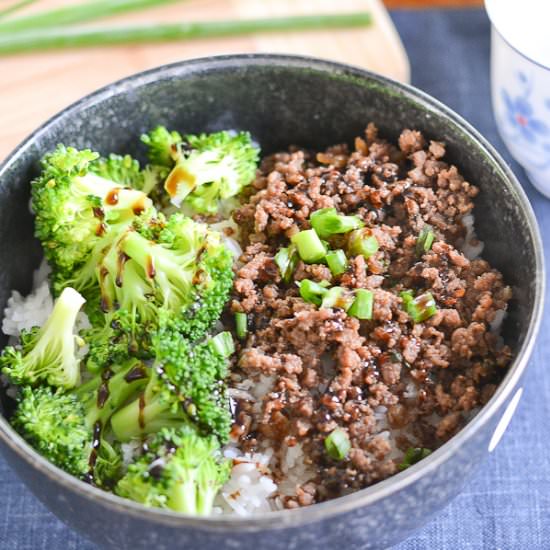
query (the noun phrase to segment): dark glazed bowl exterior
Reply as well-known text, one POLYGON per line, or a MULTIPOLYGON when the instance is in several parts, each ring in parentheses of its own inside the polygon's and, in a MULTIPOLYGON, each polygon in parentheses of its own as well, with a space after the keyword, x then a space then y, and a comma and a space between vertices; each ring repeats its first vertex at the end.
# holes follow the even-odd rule
POLYGON ((267 153, 291 144, 318 147, 354 139, 372 119, 387 138, 395 139, 403 127, 421 129, 428 138, 446 141, 449 161, 457 164, 467 179, 482 188, 475 209, 478 234, 486 242, 484 256, 499 269, 514 289, 514 297, 504 329, 504 337, 514 350, 516 359, 493 398, 460 433, 422 462, 377 485, 342 498, 303 509, 266 514, 249 519, 218 517, 202 519, 186 517, 160 510, 150 510, 98 490, 71 477, 46 462, 13 431, 5 418, 0 417, 0 447, 8 461, 38 498, 61 519, 104 547, 122 550, 194 548, 284 549, 303 548, 384 548, 405 538, 453 498, 479 463, 485 457, 497 425, 509 404, 518 401, 522 378, 538 331, 543 306, 544 278, 541 242, 533 212, 518 182, 492 147, 468 124, 437 101, 416 90, 358 69, 314 59, 271 55, 248 55, 201 59, 163 67, 125 79, 88 96, 53 118, 17 148, 0 169, 0 309, 4 308, 11 289, 29 292, 32 272, 42 257, 38 243, 33 239, 32 219, 28 209, 29 181, 37 173, 39 157, 60 142, 107 152, 127 152, 143 157, 137 139, 142 132, 160 123, 188 133, 231 128, 249 130, 267 153))

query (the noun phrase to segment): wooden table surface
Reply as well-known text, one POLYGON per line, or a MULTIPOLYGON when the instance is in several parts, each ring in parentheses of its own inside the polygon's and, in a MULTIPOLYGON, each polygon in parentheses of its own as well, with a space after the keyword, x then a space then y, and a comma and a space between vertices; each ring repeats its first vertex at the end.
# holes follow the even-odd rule
MULTIPOLYGON (((169 4, 137 13, 128 13, 108 20, 108 24, 160 21, 189 20, 206 20, 218 18, 264 17, 303 13, 370 11, 375 23, 367 29, 353 29, 241 37, 148 45, 140 45, 31 53, 0 58, 0 162, 27 135, 55 113, 84 95, 110 82, 139 71, 178 60, 224 53, 245 52, 274 52, 295 53, 333 59, 373 70, 404 82, 410 78, 408 60, 399 38, 383 5, 393 8, 404 7, 467 6, 478 5, 482 0, 337 0, 216 0, 188 0, 169 4)), ((88 0, 38 0, 33 5, 22 10, 22 14, 73 4, 88 0)), ((0 0, 0 9, 16 2, 18 0, 0 0)), ((102 19, 93 24, 107 24, 102 19)))
POLYGON ((424 8, 447 7, 477 7, 483 5, 483 0, 384 0, 384 4, 389 8, 424 8))

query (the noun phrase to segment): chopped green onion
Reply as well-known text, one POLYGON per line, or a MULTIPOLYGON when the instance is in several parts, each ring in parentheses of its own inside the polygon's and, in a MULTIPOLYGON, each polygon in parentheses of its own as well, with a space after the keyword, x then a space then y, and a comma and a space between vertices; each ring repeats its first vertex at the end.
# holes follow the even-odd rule
POLYGON ((407 449, 402 462, 398 466, 399 470, 403 471, 404 470, 430 455, 432 451, 426 448, 417 448, 411 447, 407 449))
POLYGON ((300 258, 307 263, 313 263, 321 261, 326 256, 327 250, 325 246, 315 231, 312 229, 301 231, 292 236, 291 242, 296 245, 300 258))
POLYGON ((235 315, 236 334, 239 339, 244 339, 248 331, 248 321, 246 313, 240 312, 236 312, 235 315))
POLYGON ((435 235, 431 226, 426 224, 422 229, 417 239, 416 246, 416 256, 420 257, 431 249, 433 243, 435 238, 435 235))
POLYGON ((234 353, 235 349, 233 339, 229 332, 222 332, 210 339, 210 345, 215 352, 224 357, 228 357, 234 353))
POLYGON ((338 214, 335 208, 324 208, 314 212, 310 217, 310 222, 313 228, 321 238, 326 238, 336 234, 348 233, 348 232, 362 227, 365 225, 358 216, 348 216, 338 214))
POLYGON ((340 308, 346 311, 349 309, 353 301, 353 294, 349 290, 342 287, 331 287, 326 293, 323 297, 321 305, 322 308, 340 308))
POLYGON ((317 283, 313 281, 308 279, 304 279, 298 283, 300 295, 307 302, 319 306, 321 305, 323 297, 327 294, 328 291, 325 286, 321 283, 317 283))
POLYGON ((328 252, 325 258, 326 262, 333 276, 341 275, 346 271, 347 267, 347 259, 344 251, 340 249, 328 252))
POLYGON ((295 270, 298 260, 298 254, 295 245, 291 245, 287 248, 281 248, 274 257, 275 262, 279 268, 283 282, 287 284, 289 283, 295 270))
POLYGON ((356 297, 352 305, 348 311, 348 315, 363 320, 368 320, 372 319, 374 296, 373 292, 371 290, 363 289, 358 289, 355 291, 356 297))
POLYGON ((349 237, 348 244, 348 251, 353 255, 362 255, 367 259, 377 252, 379 248, 379 244, 376 238, 369 229, 354 230, 349 237))
POLYGON ((336 303, 342 295, 344 289, 341 287, 333 287, 326 291, 325 295, 324 295, 321 303, 321 307, 326 308, 330 308, 334 307, 336 303))
POLYGON ((437 306, 435 300, 430 292, 426 292, 414 299, 412 290, 404 291, 400 293, 404 306, 406 312, 410 316, 414 323, 420 323, 432 317, 437 311, 437 306))
POLYGON ((342 428, 338 428, 334 430, 325 438, 324 443, 327 454, 332 458, 336 460, 342 460, 346 458, 351 446, 348 435, 342 428))
POLYGON ((405 290, 400 293, 400 296, 405 304, 407 303, 414 298, 414 294, 413 290, 412 290, 408 289, 410 290, 405 290))

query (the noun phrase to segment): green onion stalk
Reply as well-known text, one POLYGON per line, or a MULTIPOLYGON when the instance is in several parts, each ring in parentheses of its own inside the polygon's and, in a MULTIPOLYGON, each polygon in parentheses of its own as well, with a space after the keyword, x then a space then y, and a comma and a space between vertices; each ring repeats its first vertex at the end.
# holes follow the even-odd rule
POLYGON ((279 269, 281 277, 284 283, 289 284, 291 280, 299 259, 298 253, 295 245, 290 245, 289 247, 281 248, 273 258, 279 269))
POLYGON ((237 338, 241 340, 245 338, 248 331, 248 323, 247 314, 242 312, 235 312, 235 329, 237 338))
POLYGON ((298 283, 300 295, 304 301, 311 303, 318 306, 321 306, 323 299, 328 293, 327 287, 329 283, 325 281, 318 283, 314 281, 308 279, 304 279, 298 283))
POLYGON ((419 323, 427 320, 437 313, 437 306, 435 300, 430 292, 426 292, 414 298, 412 290, 402 291, 400 295, 403 301, 404 309, 411 318, 414 323, 419 323))
POLYGON ((348 252, 352 255, 357 256, 362 255, 366 260, 377 252, 379 248, 379 244, 375 236, 371 234, 371 229, 365 228, 363 229, 355 230, 349 235, 348 242, 348 252))
POLYGON ((188 22, 102 28, 66 28, 47 27, 42 31, 29 27, 24 27, 21 32, 11 32, 17 29, 0 29, 5 31, 0 39, 0 54, 10 54, 30 51, 82 47, 93 47, 122 44, 131 44, 212 38, 243 35, 255 33, 300 31, 339 28, 364 27, 371 24, 371 16, 367 11, 358 13, 314 15, 252 19, 188 22))
POLYGON ((0 19, 2 19, 36 2, 38 0, 21 0, 1 10, 0 11, 0 19))
POLYGON ((416 256, 420 257, 429 251, 431 248, 435 238, 435 235, 433 229, 430 225, 426 224, 422 229, 417 240, 416 245, 416 256))
POLYGON ((328 455, 335 460, 340 461, 346 458, 351 448, 351 444, 346 431, 340 428, 336 428, 324 440, 325 449, 328 455))
POLYGON ((398 469, 402 471, 417 463, 431 454, 433 452, 429 449, 425 448, 418 448, 410 447, 406 451, 402 462, 398 465, 398 469))
POLYGON ((327 264, 333 276, 337 276, 342 274, 346 272, 348 265, 347 258, 345 253, 342 249, 339 249, 328 252, 325 258, 327 264))
POLYGON ((310 222, 313 228, 321 238, 328 238, 336 234, 344 234, 356 229, 362 228, 364 224, 358 216, 349 216, 338 214, 335 208, 324 208, 314 212, 310 217, 310 222))
MULTIPOLYGON (((93 0, 85 3, 48 10, 0 23, 0 33, 3 35, 7 33, 26 32, 31 30, 42 31, 49 28, 53 28, 76 23, 88 22, 100 18, 116 15, 121 13, 159 6, 177 0, 93 0)), ((23 0, 11 8, 10 12, 37 1, 35 0, 23 0)))
POLYGON ((296 246, 300 257, 305 263, 314 263, 322 261, 325 257, 327 253, 327 248, 314 229, 307 230, 301 231, 292 236, 291 239, 292 243, 296 246))
POLYGON ((349 315, 362 320, 371 320, 373 312, 374 295, 371 290, 363 289, 356 289, 356 297, 348 312, 349 315))

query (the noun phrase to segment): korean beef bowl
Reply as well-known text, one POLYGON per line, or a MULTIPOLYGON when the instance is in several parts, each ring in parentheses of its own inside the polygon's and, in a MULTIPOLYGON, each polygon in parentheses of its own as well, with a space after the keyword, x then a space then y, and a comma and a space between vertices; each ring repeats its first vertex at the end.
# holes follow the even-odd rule
POLYGON ((305 58, 263 55, 210 58, 163 67, 120 81, 81 100, 45 124, 10 156, 0 170, 0 235, 2 331, 0 443, 6 458, 34 493, 60 518, 104 547, 117 548, 251 547, 278 548, 290 546, 383 548, 404 538, 456 495, 469 474, 494 447, 521 394, 521 381, 538 328, 544 291, 541 245, 535 218, 519 184, 493 149, 457 115, 419 91, 351 67, 305 58))

